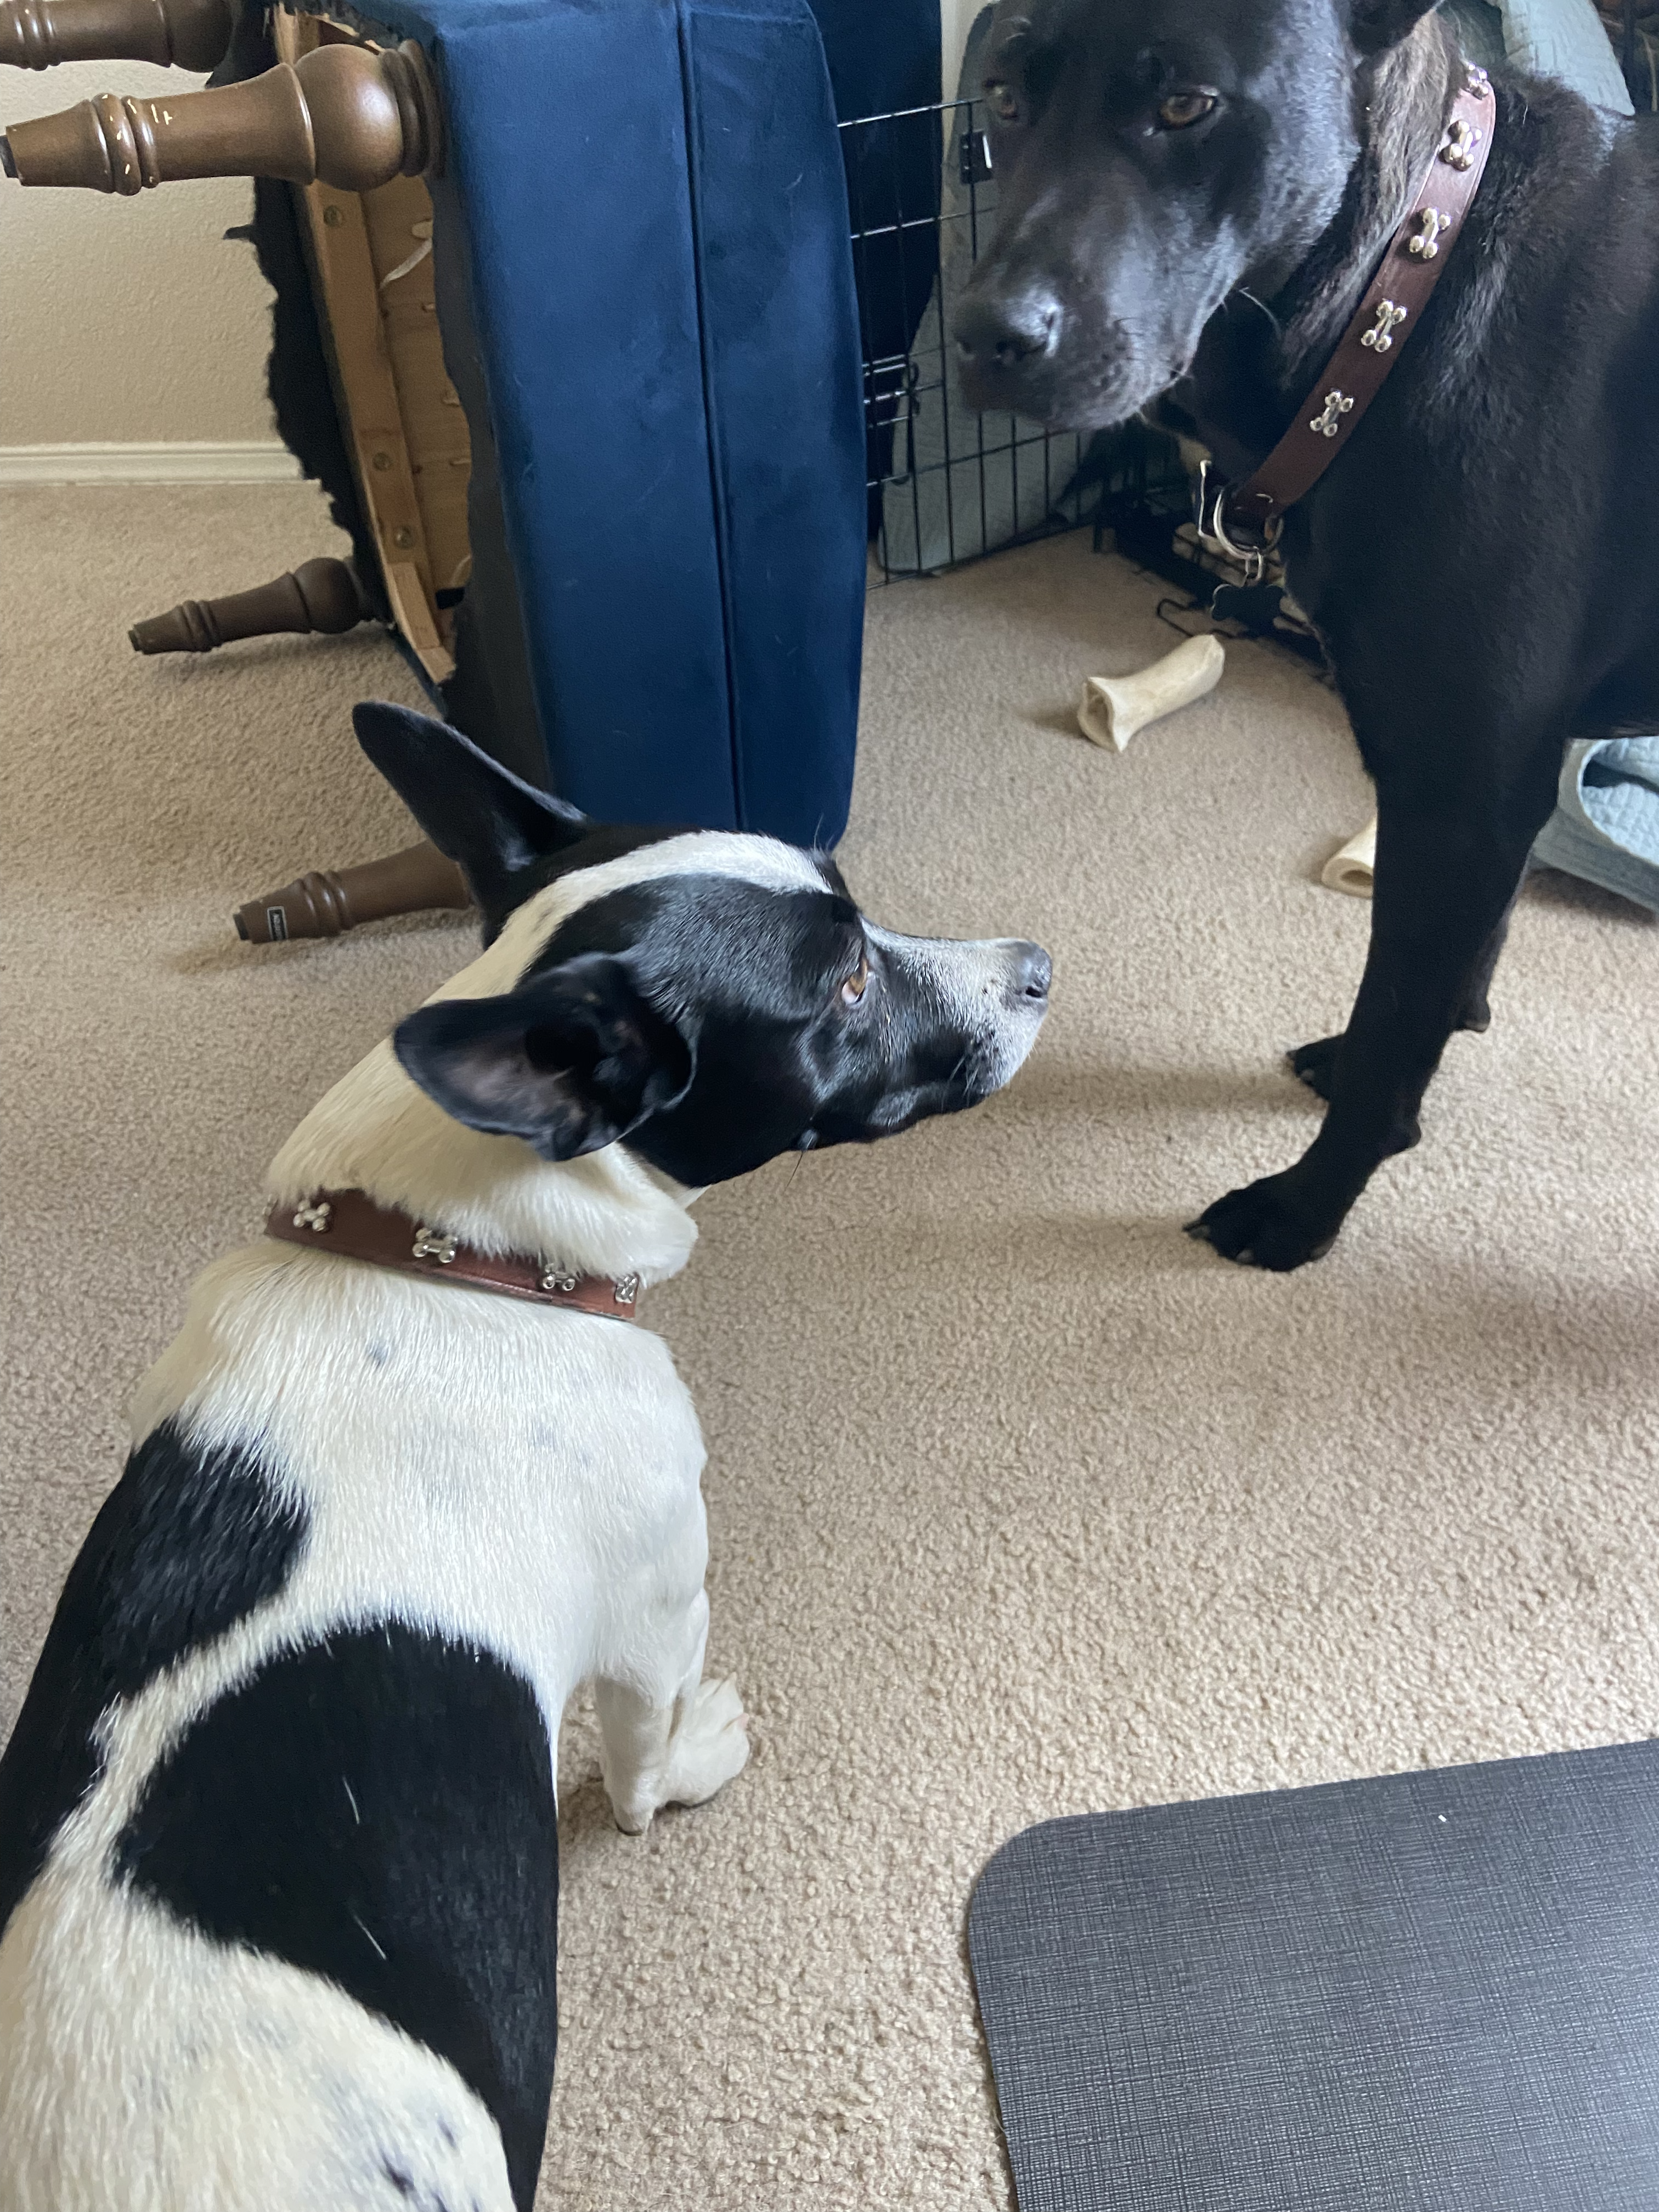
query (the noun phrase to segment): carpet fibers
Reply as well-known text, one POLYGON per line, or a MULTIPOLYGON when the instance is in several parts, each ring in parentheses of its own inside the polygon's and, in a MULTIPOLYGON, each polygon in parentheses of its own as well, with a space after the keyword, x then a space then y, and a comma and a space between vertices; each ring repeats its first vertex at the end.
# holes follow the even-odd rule
MULTIPOLYGON (((963 1951, 963 1908, 977 1869, 1012 1832, 1048 1816, 1659 1734, 1659 925, 1613 898, 1540 877, 1521 901, 1487 1037, 1453 1040, 1416 1150, 1383 1168, 1329 1258, 1288 1279, 1233 1270, 1178 1232, 1209 1198, 1297 1154, 1317 1111, 1279 1054, 1340 1025, 1362 963, 1368 910, 1314 880, 1370 801, 1334 696, 1285 656, 1239 646, 1215 695, 1109 756, 1075 736, 1070 714, 1084 674, 1123 672, 1168 647, 1157 587, 1073 538, 871 596, 860 776, 842 865, 874 916, 900 928, 1037 937, 1055 956, 1054 1012, 1027 1071, 988 1108, 875 1148, 791 1159, 706 1198, 693 1265, 650 1304, 697 1398, 710 1446, 712 1667, 737 1674, 754 1716, 755 1762, 720 1801, 628 1839, 610 1826, 583 1705, 562 1736, 562 2049, 542 2202, 572 2208, 996 2208, 1011 2200, 963 1951)), ((264 1163, 318 1093, 471 952, 463 921, 413 918, 338 943, 248 950, 230 935, 232 906, 307 866, 343 865, 407 842, 408 820, 355 750, 347 710, 362 696, 417 696, 384 639, 253 642, 203 660, 138 660, 125 625, 185 594, 244 587, 331 544, 315 495, 286 488, 32 489, 5 501, 4 1370, 0 1727, 9 1725, 69 1560, 119 1465, 129 1395, 176 1326, 193 1271, 255 1227, 264 1163)))

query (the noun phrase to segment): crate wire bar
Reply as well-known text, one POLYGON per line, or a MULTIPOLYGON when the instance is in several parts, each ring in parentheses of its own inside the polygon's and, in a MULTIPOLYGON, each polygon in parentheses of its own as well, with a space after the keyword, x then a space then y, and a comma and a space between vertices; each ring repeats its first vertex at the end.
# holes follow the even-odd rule
POLYGON ((881 577, 939 572, 995 550, 1091 521, 1079 476, 1088 441, 1077 434, 1051 433, 1012 415, 978 415, 967 409, 952 386, 950 331, 958 295, 991 228, 995 191, 984 114, 978 100, 956 100, 859 118, 841 125, 848 177, 856 283, 864 341, 867 470, 872 546, 881 577))
POLYGON ((842 125, 862 343, 870 536, 880 580, 940 573, 1001 550, 1088 525, 1100 551, 1109 532, 1119 553, 1179 586, 1193 611, 1210 607, 1218 583, 1233 586, 1225 634, 1263 635, 1318 660, 1320 649, 1304 618, 1280 602, 1284 580, 1275 563, 1270 588, 1241 595, 1244 570, 1191 526, 1191 485, 1176 441, 1137 418, 1097 434, 1053 433, 1012 414, 978 415, 965 405, 952 381, 951 327, 957 299, 994 227, 996 193, 992 150, 981 102, 963 99, 866 117, 842 125))

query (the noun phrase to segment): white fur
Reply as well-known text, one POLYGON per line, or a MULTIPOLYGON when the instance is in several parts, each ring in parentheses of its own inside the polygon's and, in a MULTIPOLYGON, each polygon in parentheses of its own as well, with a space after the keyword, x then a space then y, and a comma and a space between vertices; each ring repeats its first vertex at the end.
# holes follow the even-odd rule
POLYGON ((245 2206, 285 2206, 292 2212, 350 2212, 398 2204, 382 2166, 387 2158, 416 2179, 424 2204, 510 2206, 502 2146, 493 2119, 447 2063, 318 1978, 194 1934, 140 1896, 118 1891, 72 1856, 54 1862, 16 1911, 7 1933, 0 1984, 0 2045, 7 2054, 0 2093, 0 2201, 23 2212, 101 2207, 118 2212, 222 2212, 245 2206))
MULTIPOLYGON (((453 2068, 313 1974, 204 1939, 108 1876, 109 1856, 155 1765, 202 1713, 286 1647, 386 1616, 488 1647, 531 1681, 552 1735, 575 1686, 598 1680, 606 1779, 621 1825, 637 1832, 664 1802, 701 1802, 741 1769, 748 1745, 735 1692, 700 1680, 707 1620, 702 1440, 692 1404, 660 1340, 639 1325, 544 1310, 268 1241, 217 1261, 194 1284, 183 1328, 138 1390, 134 1440, 174 1415, 199 1443, 250 1443, 310 1517, 303 1556, 280 1595, 106 1714, 104 1767, 0 1941, 0 2207, 6 2212, 341 2212, 405 2207, 379 2158, 386 2148, 426 2202, 511 2207, 498 2130, 453 2068)), ((491 1250, 526 1249, 577 1270, 661 1279, 683 1267, 696 1237, 685 1193, 616 1147, 555 1168, 516 1139, 482 1138, 447 1118, 418 1091, 383 1043, 333 1088, 284 1146, 268 1177, 273 1198, 352 1184, 491 1250)), ((489 995, 508 989, 568 913, 602 892, 668 872, 712 872, 790 890, 822 882, 805 856, 763 839, 700 834, 672 841, 551 885, 514 915, 496 942, 437 995, 489 995)))
MULTIPOLYGON (((133 1415, 136 1441, 173 1418, 199 1443, 249 1445, 307 1516, 305 1548, 281 1593, 105 1713, 103 1767, 0 1940, 0 2212, 405 2212, 380 2160, 386 2150, 414 2185, 414 2201, 507 2210, 507 2173, 495 2123, 447 2063, 313 1974, 205 1939, 110 1878, 111 1855, 152 1771, 199 1717, 286 1649, 386 1618, 487 1647, 532 1685, 551 1737, 575 1686, 595 1681, 605 1784, 620 1825, 637 1832, 665 1802, 700 1802, 741 1770, 748 1743, 735 1690, 702 1681, 707 1540, 699 1479, 705 1453, 692 1405, 662 1341, 641 1326, 532 1306, 268 1240, 218 1260, 195 1282, 183 1328, 141 1386, 133 1415)), ((553 1167, 518 1139, 477 1135, 442 1114, 380 1044, 334 1087, 280 1150, 267 1182, 276 1200, 352 1186, 490 1251, 524 1250, 571 1270, 660 1281, 684 1266, 695 1239, 688 1193, 618 1146, 553 1167)), ((503 994, 574 908, 612 890, 670 873, 717 872, 787 891, 823 884, 808 856, 765 839, 703 833, 676 838, 554 883, 514 914, 496 941, 436 996, 503 994)), ((992 947, 930 945, 872 933, 973 1023, 999 1080, 1012 1071, 1041 1018, 1000 1026, 983 1012, 1006 975, 992 947)))

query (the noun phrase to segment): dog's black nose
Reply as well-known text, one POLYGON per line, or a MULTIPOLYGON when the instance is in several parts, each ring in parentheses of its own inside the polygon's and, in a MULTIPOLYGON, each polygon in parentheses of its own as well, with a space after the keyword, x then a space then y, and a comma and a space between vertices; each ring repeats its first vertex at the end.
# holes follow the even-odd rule
POLYGON ((1048 995, 1052 975, 1052 961, 1047 951, 1036 943, 1022 942, 1016 946, 1011 994, 1014 998, 1037 1004, 1045 1002, 1048 995))
POLYGON ((969 300, 961 307, 953 326, 957 349, 962 360, 984 368, 1014 369, 1034 356, 1048 354, 1054 346, 1060 313, 1058 302, 1044 294, 1027 294, 1014 301, 969 300))

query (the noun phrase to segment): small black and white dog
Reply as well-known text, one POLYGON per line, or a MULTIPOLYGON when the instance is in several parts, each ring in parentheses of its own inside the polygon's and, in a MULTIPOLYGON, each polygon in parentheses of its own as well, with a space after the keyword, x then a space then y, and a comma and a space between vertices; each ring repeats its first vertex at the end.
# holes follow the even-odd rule
MULTIPOLYGON (((605 1786, 621 1826, 641 1831, 659 1805, 708 1799, 745 1764, 744 1716, 732 1685, 705 1681, 703 1449, 692 1405, 661 1340, 641 1328, 268 1239, 216 1261, 196 1282, 183 1329, 139 1390, 131 1458, 74 1565, 0 1772, 0 2203, 9 2212, 528 2211, 535 2189, 554 2067, 556 1864, 553 1746, 569 1693, 595 1682, 605 1786)), ((829 860, 751 835, 605 830, 517 782, 451 730, 401 708, 359 708, 364 746, 475 888, 487 949, 321 1100, 276 1157, 268 1189, 286 1212, 321 1190, 353 1190, 487 1254, 526 1254, 551 1270, 659 1283, 686 1263, 696 1191, 793 1148, 871 1139, 984 1099, 1019 1067, 1044 1017, 1050 962, 1033 944, 907 939, 867 923, 829 860)))

